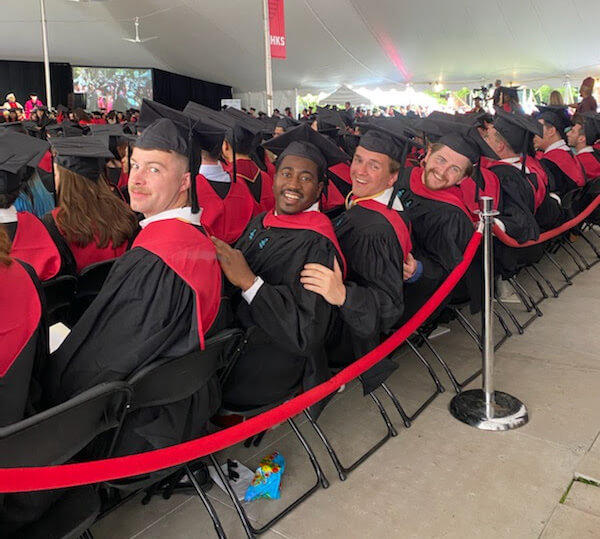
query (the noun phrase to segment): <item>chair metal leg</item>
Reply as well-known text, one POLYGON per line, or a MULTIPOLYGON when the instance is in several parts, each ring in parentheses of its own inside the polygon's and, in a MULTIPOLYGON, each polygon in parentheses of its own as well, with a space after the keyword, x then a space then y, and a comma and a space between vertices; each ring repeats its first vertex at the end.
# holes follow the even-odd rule
POLYGON ((524 266, 524 270, 530 277, 535 283, 541 295, 541 299, 537 302, 538 304, 543 300, 548 298, 549 297, 546 291, 541 282, 528 266, 524 266))
POLYGON ((572 251, 567 248, 567 243, 563 241, 558 242, 558 247, 562 249, 573 261, 576 265, 579 271, 574 275, 576 275, 584 271, 585 267, 581 265, 580 261, 577 258, 572 252, 572 251))
POLYGON ((261 527, 257 528, 252 525, 245 510, 235 494, 228 479, 222 471, 214 454, 209 456, 212 463, 215 468, 220 479, 223 483, 229 497, 234 505, 248 538, 252 538, 265 532, 278 522, 320 488, 329 488, 329 482, 323 473, 321 468, 312 449, 309 444, 301 433, 294 421, 290 418, 287 422, 307 453, 316 475, 316 483, 261 527))
POLYGON ((424 343, 434 356, 441 365, 450 380, 455 392, 458 393, 461 391, 462 387, 460 382, 458 381, 446 362, 443 358, 438 352, 428 338, 422 331, 418 330, 417 333, 423 340, 424 343))
POLYGON ((223 472, 218 462, 212 453, 209 458, 215 470, 235 508, 240 519, 245 532, 248 539, 254 539, 255 533, 253 528, 244 509, 238 499, 230 484, 228 479, 223 472))
POLYGON ((590 239, 589 240, 582 230, 578 235, 578 236, 582 238, 582 240, 586 242, 593 251, 598 259, 599 257, 600 259, 600 252, 590 239))
POLYGON ((546 251, 543 255, 545 257, 559 270, 565 280, 566 284, 569 286, 573 285, 572 279, 566 272, 565 270, 558 262, 554 257, 550 255, 550 253, 546 251))
POLYGON ((308 442, 301 433, 293 419, 289 418, 287 421, 289 425, 302 445, 308 455, 318 480, 324 490, 330 486, 329 482, 323 472, 314 452, 308 442))
POLYGON ((480 351, 482 350, 481 337, 477 330, 460 310, 459 308, 454 308, 452 309, 456 316, 458 321, 468 334, 474 341, 478 347, 480 351))
POLYGON ((378 408, 387 428, 387 432, 385 436, 349 466, 344 466, 324 432, 312 415, 309 410, 304 410, 305 415, 326 449, 335 467, 341 481, 346 480, 348 474, 354 470, 381 447, 386 442, 392 437, 394 437, 398 434, 379 398, 373 393, 369 393, 369 395, 378 408))
POLYGON ((570 239, 566 238, 565 239, 563 243, 564 246, 569 248, 581 261, 586 269, 589 270, 591 267, 590 263, 587 260, 580 251, 576 248, 574 244, 570 239))
POLYGON ((519 290, 523 296, 527 299, 530 304, 531 308, 536 311, 536 315, 539 317, 543 316, 543 314, 537 305, 534 299, 524 287, 519 283, 517 279, 513 277, 509 281, 515 290, 519 290))
POLYGON ((504 334, 500 340, 495 344, 494 349, 496 351, 503 345, 506 340, 512 336, 512 333, 509 328, 506 322, 500 314, 494 309, 494 314, 497 318, 502 328, 503 328, 504 334))
POLYGON ((518 333, 522 335, 524 332, 524 328, 521 324, 517 319, 513 312, 496 296, 495 298, 497 303, 501 308, 508 316, 517 329, 518 333))
POLYGON ((436 387, 436 393, 444 393, 445 389, 431 365, 426 359, 418 350, 414 344, 407 338, 406 343, 407 345, 413 352, 426 368, 436 387))
POLYGON ((553 297, 557 298, 559 295, 559 293, 555 288, 552 283, 542 272, 535 264, 531 264, 530 268, 534 272, 541 277, 548 287, 553 296, 553 297))
POLYGON ((194 474, 190 469, 188 463, 184 467, 186 475, 192 484, 196 492, 200 498, 212 521, 217 535, 221 539, 226 539, 226 536, 219 518, 213 506, 198 482, 194 474))

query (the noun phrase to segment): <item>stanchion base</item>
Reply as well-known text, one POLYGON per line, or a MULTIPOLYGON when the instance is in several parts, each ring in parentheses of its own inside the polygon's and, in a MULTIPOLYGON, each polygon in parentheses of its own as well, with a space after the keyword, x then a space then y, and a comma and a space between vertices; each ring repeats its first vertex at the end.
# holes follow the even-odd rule
POLYGON ((508 394, 498 391, 494 392, 495 398, 494 417, 488 418, 486 414, 485 397, 482 389, 474 389, 463 392, 455 396, 452 400, 449 407, 451 413, 455 418, 464 423, 482 430, 501 431, 513 429, 525 425, 528 421, 528 413, 524 404, 516 398, 508 394))

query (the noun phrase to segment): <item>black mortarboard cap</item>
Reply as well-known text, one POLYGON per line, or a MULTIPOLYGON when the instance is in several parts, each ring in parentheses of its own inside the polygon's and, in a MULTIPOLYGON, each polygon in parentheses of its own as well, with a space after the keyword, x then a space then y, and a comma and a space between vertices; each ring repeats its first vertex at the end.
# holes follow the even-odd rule
POLYGON ((60 103, 57 107, 57 112, 60 113, 67 114, 69 113, 69 109, 63 105, 61 104, 60 103))
POLYGON ((137 137, 128 133, 125 133, 123 124, 93 124, 89 126, 90 128, 90 135, 95 136, 109 136, 109 149, 113 154, 116 159, 120 160, 121 157, 118 151, 118 144, 125 140, 128 144, 135 141, 137 137))
POLYGON ((82 136, 78 137, 70 137, 53 139, 51 144, 56 155, 55 160, 58 165, 93 181, 97 181, 106 163, 106 160, 112 158, 113 156, 108 147, 108 137, 91 136, 82 136))
POLYGON ((563 105, 547 106, 538 105, 539 112, 536 117, 539 120, 543 120, 547 123, 553 126, 562 134, 564 134, 566 128, 571 126, 571 121, 567 111, 568 111, 568 107, 563 105))
POLYGON ((191 115, 171 108, 156 102, 144 99, 137 125, 144 130, 135 144, 136 147, 150 149, 161 149, 167 151, 172 151, 188 157, 191 177, 191 201, 192 213, 197 213, 199 209, 197 197, 195 177, 201 163, 201 150, 204 149, 212 152, 216 146, 221 144, 224 136, 224 129, 216 125, 208 125, 201 120, 194 119, 191 115), (148 125, 148 121, 154 121, 148 125))
POLYGON ((49 147, 48 143, 42 140, 23 134, 10 131, 0 131, 0 194, 7 194, 17 189, 22 181, 28 178, 27 167, 34 168, 49 147))
POLYGON ((46 127, 46 133, 52 137, 77 137, 85 134, 89 132, 89 128, 86 126, 81 126, 64 120, 61 124, 53 124, 46 127))
POLYGON ((292 155, 306 158, 316 163, 319 171, 320 179, 326 179, 326 172, 328 168, 338 163, 350 161, 350 157, 344 152, 329 138, 315 131, 306 124, 303 124, 292 129, 281 135, 262 144, 264 148, 278 155, 278 161, 280 161, 287 155, 292 155))
POLYGON ((287 116, 285 116, 277 119, 276 127, 278 127, 282 128, 286 131, 300 125, 300 122, 297 121, 287 116))
POLYGON ((364 123, 358 123, 362 134, 358 145, 370 151, 384 154, 397 161, 403 164, 403 156, 407 147, 408 139, 404 134, 404 129, 398 124, 385 124, 378 122, 368 122, 364 123))
POLYGON ((496 117, 494 121, 494 127, 506 140, 514 151, 518 153, 526 153, 530 141, 533 135, 543 136, 543 129, 541 124, 533 117, 518 113, 509 113, 505 111, 500 107, 496 107, 496 117))

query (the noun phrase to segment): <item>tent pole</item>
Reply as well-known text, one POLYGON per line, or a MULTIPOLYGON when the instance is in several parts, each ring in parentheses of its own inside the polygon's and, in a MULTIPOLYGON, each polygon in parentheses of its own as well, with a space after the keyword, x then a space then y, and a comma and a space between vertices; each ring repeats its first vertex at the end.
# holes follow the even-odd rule
POLYGON ((264 31, 265 53, 266 90, 267 113, 269 117, 273 115, 273 94, 272 71, 272 64, 270 44, 269 17, 269 13, 268 0, 263 0, 263 15, 264 31))
POLYGON ((48 43, 46 21, 45 0, 40 0, 41 19, 42 35, 42 40, 44 60, 45 83, 46 89, 46 106, 51 109, 52 106, 51 84, 50 75, 50 71, 48 49, 48 43))

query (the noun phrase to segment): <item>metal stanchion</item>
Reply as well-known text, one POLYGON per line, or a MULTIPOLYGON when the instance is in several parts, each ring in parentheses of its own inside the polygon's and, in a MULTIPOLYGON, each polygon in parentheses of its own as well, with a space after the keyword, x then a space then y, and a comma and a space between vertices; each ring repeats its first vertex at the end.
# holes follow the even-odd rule
POLYGON ((528 414, 525 405, 516 398, 506 393, 494 390, 494 343, 493 320, 494 278, 492 228, 497 211, 493 210, 493 198, 481 196, 482 206, 481 218, 484 226, 483 238, 484 268, 484 296, 482 333, 483 339, 482 359, 483 363, 483 388, 465 391, 455 396, 450 403, 450 412, 457 419, 471 426, 484 430, 502 431, 520 427, 528 422, 528 414))

